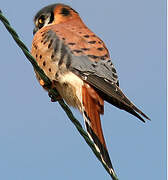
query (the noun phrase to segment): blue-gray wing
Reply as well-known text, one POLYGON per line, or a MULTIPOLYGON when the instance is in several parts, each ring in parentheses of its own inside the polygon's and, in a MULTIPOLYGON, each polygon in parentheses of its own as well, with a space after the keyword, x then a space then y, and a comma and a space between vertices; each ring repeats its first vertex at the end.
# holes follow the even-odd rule
POLYGON ((124 94, 119 87, 118 78, 116 71, 113 64, 112 64, 111 60, 100 60, 96 62, 91 61, 87 56, 76 56, 72 55, 71 65, 69 66, 70 70, 81 78, 86 82, 92 86, 100 95, 103 99, 115 106, 128 112, 132 114, 138 118, 142 121, 145 122, 143 118, 139 115, 141 115, 147 119, 149 119, 146 115, 133 104, 124 94))
POLYGON ((143 118, 138 114, 140 114, 144 117, 148 119, 149 119, 146 115, 135 106, 123 93, 119 87, 119 83, 116 71, 110 59, 108 60, 97 56, 95 61, 90 59, 89 55, 83 54, 85 55, 78 55, 80 56, 75 55, 69 45, 65 44, 63 40, 52 30, 51 30, 44 32, 43 37, 44 35, 44 43, 49 42, 48 47, 48 48, 52 46, 53 52, 51 59, 54 61, 58 61, 58 65, 59 67, 63 64, 66 66, 67 70, 71 71, 82 79, 93 87, 99 94, 103 99, 117 107, 126 111, 134 115, 144 122, 143 118))

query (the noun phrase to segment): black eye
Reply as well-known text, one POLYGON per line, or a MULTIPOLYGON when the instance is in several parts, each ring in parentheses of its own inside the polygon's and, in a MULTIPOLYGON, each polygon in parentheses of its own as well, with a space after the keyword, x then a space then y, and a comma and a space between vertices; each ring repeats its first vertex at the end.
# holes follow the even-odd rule
POLYGON ((38 18, 38 22, 41 26, 41 24, 44 24, 45 18, 43 14, 42 16, 40 16, 39 20, 38 18))

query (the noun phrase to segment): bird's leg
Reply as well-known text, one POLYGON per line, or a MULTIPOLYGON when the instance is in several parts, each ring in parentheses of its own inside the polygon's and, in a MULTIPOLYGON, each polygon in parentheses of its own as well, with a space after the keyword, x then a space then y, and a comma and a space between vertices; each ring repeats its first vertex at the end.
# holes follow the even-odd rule
POLYGON ((56 102, 62 99, 62 98, 58 93, 53 83, 52 84, 49 90, 46 86, 45 88, 45 84, 43 80, 41 78, 40 81, 39 80, 41 86, 46 90, 48 91, 48 95, 51 99, 51 102, 56 102), (54 93, 52 90, 52 93, 50 89, 55 90, 56 90, 57 93, 54 93))
POLYGON ((56 88, 55 87, 55 83, 53 80, 51 87, 52 90, 55 90, 54 92, 52 91, 52 93, 49 89, 48 94, 51 99, 51 102, 55 102, 61 100, 62 98, 59 94, 56 88))
MULTIPOLYGON (((62 99, 62 97, 58 94, 56 95, 49 91, 48 94, 51 99, 51 102, 56 102, 62 99)), ((53 87, 53 89, 54 89, 54 88, 53 87)))

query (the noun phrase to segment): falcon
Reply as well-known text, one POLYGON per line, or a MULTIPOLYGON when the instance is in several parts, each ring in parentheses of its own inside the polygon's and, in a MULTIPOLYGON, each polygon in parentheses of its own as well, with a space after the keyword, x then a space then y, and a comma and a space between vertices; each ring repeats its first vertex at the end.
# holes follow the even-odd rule
MULTIPOLYGON (((34 20, 35 27, 33 32, 34 36, 33 40, 31 53, 35 58, 38 64, 43 70, 52 83, 52 88, 56 88, 60 95, 57 99, 64 99, 67 104, 79 110, 83 116, 87 133, 98 151, 101 155, 102 160, 111 173, 113 169, 103 134, 101 124, 100 117, 104 112, 104 100, 115 106, 135 116, 143 122, 149 118, 130 101, 123 93, 119 87, 119 82, 116 70, 112 62, 111 61, 109 53, 103 41, 92 32, 84 23, 77 12, 68 5, 60 4, 53 4, 43 8, 35 15, 34 20)), ((45 90, 48 90, 43 80, 41 79, 39 74, 35 71, 38 80, 45 90)))

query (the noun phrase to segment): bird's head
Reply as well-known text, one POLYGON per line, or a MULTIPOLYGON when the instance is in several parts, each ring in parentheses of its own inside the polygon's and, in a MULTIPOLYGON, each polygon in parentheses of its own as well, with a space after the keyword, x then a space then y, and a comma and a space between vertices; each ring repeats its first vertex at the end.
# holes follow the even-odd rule
POLYGON ((70 6, 62 4, 54 4, 47 6, 43 8, 35 15, 34 20, 35 27, 33 31, 33 35, 34 34, 40 29, 43 27, 54 24, 57 24, 68 21, 75 18, 79 17, 78 13, 73 9, 70 6))

